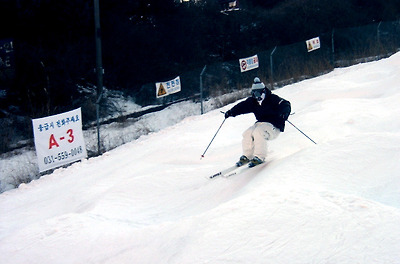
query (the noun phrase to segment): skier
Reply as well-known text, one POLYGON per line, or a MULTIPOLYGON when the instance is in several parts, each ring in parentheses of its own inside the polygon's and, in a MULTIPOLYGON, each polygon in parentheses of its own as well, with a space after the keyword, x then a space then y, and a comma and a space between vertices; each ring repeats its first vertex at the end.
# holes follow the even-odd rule
POLYGON ((257 120, 256 123, 243 132, 242 144, 243 154, 235 165, 239 167, 245 164, 249 163, 248 166, 253 167, 264 162, 267 154, 267 140, 272 140, 278 137, 280 133, 284 131, 285 123, 291 111, 291 107, 290 102, 272 93, 271 92, 258 77, 255 76, 251 91, 252 96, 239 103, 225 113, 225 118, 234 117, 241 114, 254 113, 257 120))

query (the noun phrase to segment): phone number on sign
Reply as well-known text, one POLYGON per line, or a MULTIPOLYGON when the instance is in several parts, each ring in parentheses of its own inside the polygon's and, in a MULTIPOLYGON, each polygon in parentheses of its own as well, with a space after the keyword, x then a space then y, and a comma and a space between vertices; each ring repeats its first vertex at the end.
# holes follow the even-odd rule
POLYGON ((64 160, 77 155, 83 153, 83 149, 82 146, 80 146, 70 150, 70 152, 66 151, 63 151, 59 153, 56 155, 52 155, 44 157, 44 164, 49 164, 64 160))

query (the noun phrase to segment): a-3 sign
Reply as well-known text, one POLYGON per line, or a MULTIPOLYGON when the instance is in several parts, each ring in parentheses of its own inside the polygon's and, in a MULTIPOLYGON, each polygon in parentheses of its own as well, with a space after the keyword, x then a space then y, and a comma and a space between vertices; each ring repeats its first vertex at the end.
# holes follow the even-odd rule
POLYGON ((81 109, 79 108, 74 110, 64 113, 47 117, 35 119, 32 120, 35 143, 36 151, 38 159, 39 171, 41 172, 67 164, 87 157, 86 149, 83 137, 82 126, 82 120, 81 109))

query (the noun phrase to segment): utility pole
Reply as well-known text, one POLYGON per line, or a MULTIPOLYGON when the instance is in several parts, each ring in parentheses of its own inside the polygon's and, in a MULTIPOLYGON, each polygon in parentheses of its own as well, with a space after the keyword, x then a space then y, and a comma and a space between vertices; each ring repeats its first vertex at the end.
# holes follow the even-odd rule
POLYGON ((96 105, 97 127, 98 150, 98 155, 102 154, 101 153, 100 140, 100 126, 99 122, 100 108, 100 103, 102 98, 103 90, 103 78, 102 57, 101 40, 100 17, 99 4, 99 0, 94 0, 94 9, 95 29, 95 33, 96 55, 96 70, 95 68, 97 79, 97 98, 96 105))

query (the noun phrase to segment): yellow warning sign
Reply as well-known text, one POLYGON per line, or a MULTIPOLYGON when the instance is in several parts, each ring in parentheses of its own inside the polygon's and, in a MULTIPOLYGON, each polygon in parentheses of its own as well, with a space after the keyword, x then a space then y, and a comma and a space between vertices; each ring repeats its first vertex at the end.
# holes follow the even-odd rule
POLYGON ((313 46, 312 46, 311 42, 308 42, 308 51, 309 51, 313 50, 313 46))
POLYGON ((158 89, 157 96, 158 97, 166 95, 167 93, 162 83, 161 83, 158 89))
POLYGON ((158 98, 166 96, 170 94, 176 93, 180 91, 181 91, 181 85, 180 78, 179 76, 174 79, 166 82, 159 82, 155 83, 156 89, 156 97, 158 98))

